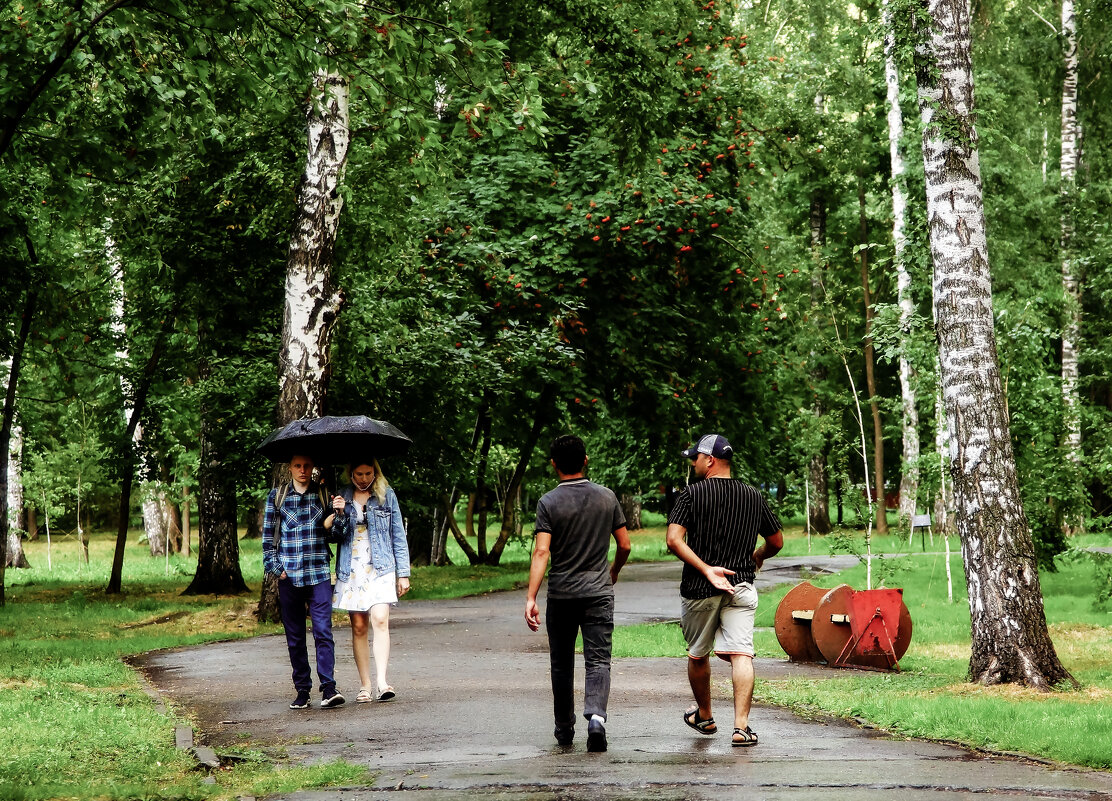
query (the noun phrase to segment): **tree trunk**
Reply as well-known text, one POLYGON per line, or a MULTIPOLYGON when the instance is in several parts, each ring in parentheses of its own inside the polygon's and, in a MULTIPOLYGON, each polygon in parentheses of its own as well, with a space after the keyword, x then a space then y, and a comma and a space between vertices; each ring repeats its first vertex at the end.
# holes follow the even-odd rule
POLYGON ((21 426, 16 422, 12 425, 9 447, 9 459, 7 471, 8 527, 8 540, 6 562, 6 567, 15 568, 25 568, 30 567, 22 546, 22 536, 25 532, 23 526, 23 515, 24 497, 22 479, 22 463, 23 441, 21 426))
MULTIPOLYGON (((1073 480, 1080 483, 1081 441, 1078 382, 1081 303, 1081 287, 1079 263, 1073 250, 1074 213, 1079 152, 1077 113, 1079 64, 1074 0, 1062 0, 1062 36, 1065 47, 1064 59, 1065 73, 1063 83, 1061 118, 1061 137, 1060 194, 1062 210, 1060 243, 1062 280, 1065 304, 1061 359, 1063 408, 1066 426, 1064 446, 1065 455, 1072 467, 1073 480)), ((1083 522, 1077 514, 1062 522, 1067 533, 1078 531, 1083 522)))
POLYGON ((414 506, 409 508, 408 516, 405 521, 405 532, 412 566, 424 566, 429 565, 434 527, 434 517, 421 507, 414 506))
POLYGON ((476 471, 476 488, 469 503, 468 516, 469 521, 475 521, 473 525, 477 545, 476 549, 480 560, 485 563, 488 556, 486 537, 488 510, 486 476, 492 439, 492 419, 488 409, 484 418, 478 463, 476 471))
MULTIPOLYGON (((125 460, 122 470, 122 477, 119 511, 119 521, 110 578, 105 593, 114 594, 122 592, 122 570, 130 512, 130 499, 135 467, 135 449, 126 449, 125 460)), ((175 314, 167 314, 158 332, 151 354, 142 372, 139 384, 130 400, 132 406, 125 435, 126 440, 132 440, 138 427, 140 418, 145 408, 146 398, 165 345, 165 334, 175 314)))
MULTIPOLYGON (((141 487, 142 499, 142 511, 144 530, 147 537, 151 557, 158 557, 165 556, 168 543, 168 539, 162 501, 165 494, 158 490, 148 482, 143 482, 141 487)), ((138 434, 137 443, 141 439, 141 434, 138 434)), ((138 433, 142 427, 136 427, 138 433)))
POLYGON ((914 384, 915 376, 908 354, 912 332, 914 305, 911 290, 911 277, 906 265, 906 216, 907 212, 906 167, 902 145, 904 130, 899 93, 899 77, 895 54, 895 33, 887 0, 883 10, 885 37, 885 68, 888 108, 887 114, 889 146, 891 166, 891 187, 893 207, 893 238, 894 260, 897 277, 897 300, 900 312, 901 345, 899 359, 899 376, 901 392, 902 448, 899 517, 902 523, 908 523, 917 510, 920 447, 917 402, 914 384))
POLYGON ((974 109, 969 0, 925 0, 931 29, 921 32, 917 62, 930 246, 934 269, 934 298, 943 394, 949 429, 957 531, 961 538, 971 617, 970 679, 984 684, 1019 683, 1046 691, 1072 677, 1059 661, 1048 633, 1032 539, 1021 502, 994 336, 990 277, 974 109))
MULTIPOLYGON (((159 492, 161 510, 166 538, 167 545, 171 553, 180 553, 182 549, 182 538, 181 521, 179 509, 171 500, 165 489, 159 492)), ((164 476, 164 481, 168 478, 164 476)))
POLYGON ((458 487, 453 487, 450 493, 444 495, 434 518, 434 539, 432 545, 430 557, 430 564, 438 566, 450 565, 450 559, 447 552, 447 537, 451 529, 448 518, 449 515, 453 515, 459 500, 460 494, 458 487))
MULTIPOLYGON (((9 559, 9 546, 8 481, 11 436, 15 413, 15 396, 25 348, 36 307, 37 292, 29 286, 25 291, 25 300, 19 330, 13 345, 12 357, 7 379, 2 417, 0 417, 0 482, 4 483, 0 490, 0 607, 5 606, 5 572, 9 559)), ((28 239, 27 245, 32 263, 36 261, 33 249, 28 239)))
POLYGON ((621 492, 618 497, 621 506, 626 520, 626 526, 629 531, 634 531, 642 529, 643 525, 641 516, 642 510, 642 504, 638 493, 628 492, 621 492))
POLYGON ((182 547, 181 552, 186 556, 190 556, 192 552, 191 541, 191 517, 192 513, 191 506, 191 496, 188 489, 184 487, 181 507, 182 523, 182 547))
POLYGON ((280 357, 278 425, 283 425, 299 418, 323 414, 330 372, 330 349, 335 326, 342 303, 342 297, 332 279, 333 252, 343 200, 339 191, 346 162, 350 137, 347 82, 338 75, 321 72, 315 77, 312 103, 308 111, 306 168, 300 183, 288 257, 285 287, 285 306, 280 357))
MULTIPOLYGON (((884 480, 883 430, 875 381, 875 350, 872 335, 872 328, 874 315, 870 288, 868 248, 864 247, 859 251, 864 310, 864 356, 866 379, 866 386, 873 425, 873 468, 874 492, 876 496, 875 521, 876 533, 881 536, 888 533, 884 480)), ((868 228, 866 212, 866 194, 863 176, 858 176, 859 234, 863 246, 868 244, 868 228)))
POLYGON ((248 511, 246 518, 246 530, 243 538, 252 540, 261 539, 265 517, 266 499, 262 497, 256 501, 251 510, 248 511))
MULTIPOLYGON (((128 358, 125 320, 125 309, 126 295, 123 282, 123 267, 112 235, 105 235, 105 251, 106 259, 111 267, 115 291, 113 305, 114 318, 112 328, 121 344, 116 353, 116 358, 122 369, 120 383, 125 403, 123 414, 125 422, 130 422, 134 412, 127 405, 131 393, 126 374, 128 358)), ((167 532, 161 504, 163 494, 148 482, 144 481, 139 484, 144 531, 152 557, 164 556, 166 552, 167 532)), ((139 422, 134 427, 132 437, 136 461, 143 450, 143 424, 139 422)))
POLYGON ((522 447, 516 467, 507 488, 500 531, 497 539, 487 559, 488 564, 497 565, 508 540, 519 529, 520 515, 520 494, 526 471, 542 432, 548 420, 551 405, 555 396, 555 385, 546 382, 537 400, 533 423, 526 441, 522 447))
MULTIPOLYGON (((195 576, 183 594, 187 595, 210 594, 238 594, 249 590, 240 571, 237 520, 237 505, 235 475, 224 463, 226 451, 221 433, 212 430, 217 419, 216 409, 203 407, 201 414, 201 457, 198 475, 199 511, 198 565, 195 576)), ((207 378, 208 366, 204 363, 201 368, 201 379, 207 378)))
POLYGON ((457 542, 469 560, 469 564, 475 565, 481 562, 479 555, 465 534, 459 527, 455 519, 454 512, 454 507, 450 506, 448 496, 443 496, 444 505, 442 509, 445 516, 445 520, 457 542))
MULTIPOLYGON (((350 142, 348 82, 341 76, 321 71, 314 76, 311 102, 307 111, 307 148, 306 167, 299 186, 287 262, 282 340, 279 362, 277 424, 281 426, 300 418, 323 415, 330 373, 330 352, 334 329, 344 299, 332 279, 333 252, 343 200, 340 190, 350 142)), ((261 621, 277 621, 277 581, 264 577, 257 614, 261 621)), ((279 481, 280 470, 275 471, 274 481, 279 481)))
MULTIPOLYGON (((935 450, 940 470, 940 481, 939 492, 935 499, 932 523, 934 529, 944 534, 956 533, 954 507, 953 482, 947 478, 949 474, 948 456, 950 450, 945 411, 941 391, 940 380, 935 389, 936 417, 935 450)), ((941 370, 936 363, 936 373, 941 374, 941 370)))
MULTIPOLYGON (((821 191, 815 190, 811 197, 809 222, 812 259, 811 294, 812 319, 817 327, 820 315, 815 312, 822 301, 822 284, 825 267, 822 249, 825 242, 826 211, 825 200, 821 191)), ((827 477, 827 454, 824 440, 810 458, 809 473, 812 495, 810 510, 810 524, 812 532, 823 535, 829 533, 832 529, 829 513, 829 499, 827 477)), ((827 372, 825 366, 820 363, 818 353, 812 350, 811 359, 812 368, 810 376, 813 389, 812 413, 817 419, 816 425, 822 426, 821 419, 826 411, 818 392, 820 384, 826 379, 827 372)), ((820 95, 816 100, 816 105, 821 111, 822 103, 820 95)))

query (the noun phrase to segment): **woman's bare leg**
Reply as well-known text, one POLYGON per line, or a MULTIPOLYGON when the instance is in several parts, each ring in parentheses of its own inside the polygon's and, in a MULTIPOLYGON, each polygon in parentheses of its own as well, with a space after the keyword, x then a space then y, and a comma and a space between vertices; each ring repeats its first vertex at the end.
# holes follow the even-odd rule
POLYGON ((352 633, 353 654, 360 680, 361 688, 372 692, 370 672, 370 648, 368 638, 368 629, 369 613, 352 611, 349 615, 352 633))
POLYGON ((390 608, 389 604, 384 603, 373 606, 370 611, 370 623, 373 630, 373 649, 378 691, 381 692, 388 684, 386 676, 390 650, 389 616, 390 608))

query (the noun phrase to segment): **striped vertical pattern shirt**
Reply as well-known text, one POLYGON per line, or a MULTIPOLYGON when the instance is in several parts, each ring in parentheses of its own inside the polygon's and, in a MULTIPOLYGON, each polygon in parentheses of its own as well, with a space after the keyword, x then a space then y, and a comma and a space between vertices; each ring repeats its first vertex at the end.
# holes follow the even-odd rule
POLYGON ((263 550, 264 572, 278 577, 284 571, 295 586, 310 586, 330 580, 330 554, 323 522, 326 516, 317 484, 311 484, 305 493, 298 493, 291 481, 280 508, 276 504, 278 489, 271 490, 266 501, 263 529, 263 550))
MULTIPOLYGON (((686 529, 686 543, 707 565, 724 567, 736 573, 727 577, 732 584, 751 583, 755 580, 756 565, 752 557, 758 536, 768 537, 781 530, 781 525, 758 490, 736 479, 722 478, 708 478, 690 485, 679 494, 668 520, 668 524, 678 524, 686 529)), ((685 563, 681 581, 681 596, 690 599, 709 598, 719 593, 707 579, 693 567, 685 563)))

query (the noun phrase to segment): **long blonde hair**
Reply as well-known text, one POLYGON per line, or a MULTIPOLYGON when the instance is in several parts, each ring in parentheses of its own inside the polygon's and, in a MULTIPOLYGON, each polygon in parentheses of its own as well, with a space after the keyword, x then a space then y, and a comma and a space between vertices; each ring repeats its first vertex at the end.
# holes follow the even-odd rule
POLYGON ((371 459, 352 462, 348 467, 348 478, 350 483, 354 486, 353 476, 355 468, 365 464, 370 466, 374 469, 375 476, 369 489, 380 505, 386 503, 386 492, 389 485, 376 459, 372 458, 371 459))

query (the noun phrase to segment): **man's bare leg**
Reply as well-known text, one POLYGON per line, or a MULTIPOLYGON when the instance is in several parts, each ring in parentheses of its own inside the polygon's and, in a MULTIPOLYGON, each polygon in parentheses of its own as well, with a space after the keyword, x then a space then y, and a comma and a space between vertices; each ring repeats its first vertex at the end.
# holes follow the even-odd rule
POLYGON ((734 727, 744 730, 748 725, 748 720, 752 702, 755 677, 752 657, 740 654, 732 654, 731 658, 733 691, 734 695, 734 727))
POLYGON ((699 658, 688 657, 688 677, 695 701, 698 707, 698 716, 702 721, 713 717, 711 712, 710 657, 699 658))

